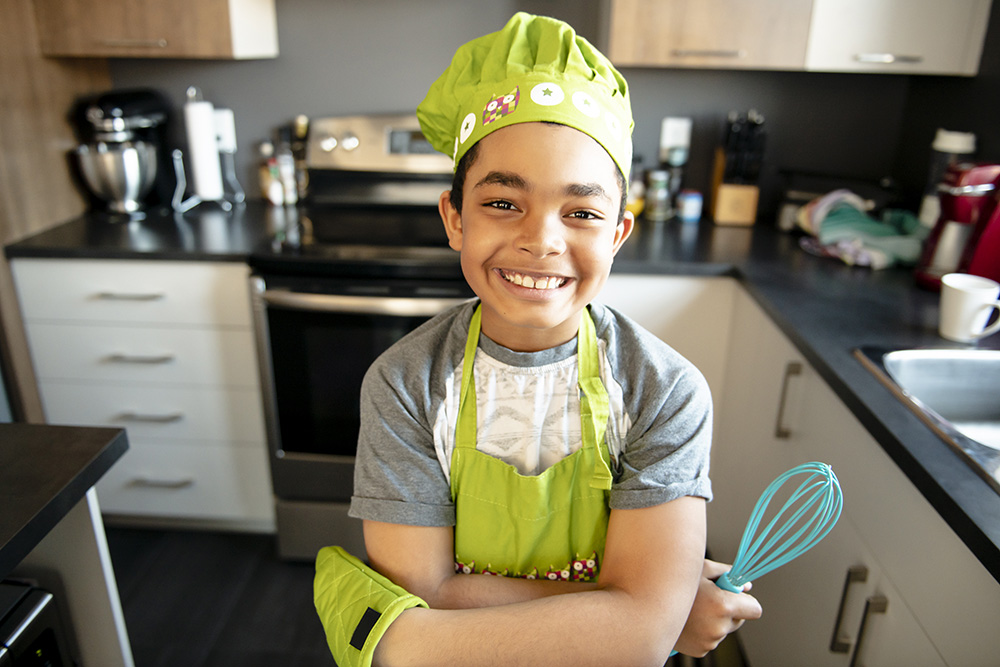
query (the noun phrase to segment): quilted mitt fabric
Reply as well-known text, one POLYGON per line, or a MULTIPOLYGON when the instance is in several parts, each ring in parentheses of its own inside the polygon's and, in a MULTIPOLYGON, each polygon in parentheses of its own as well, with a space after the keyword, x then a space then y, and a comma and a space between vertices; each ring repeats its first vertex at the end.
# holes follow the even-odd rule
POLYGON ((314 584, 314 602, 332 654, 339 667, 370 667, 375 647, 391 623, 405 610, 414 607, 429 607, 423 600, 393 583, 338 546, 330 546, 320 550, 317 557, 314 584))

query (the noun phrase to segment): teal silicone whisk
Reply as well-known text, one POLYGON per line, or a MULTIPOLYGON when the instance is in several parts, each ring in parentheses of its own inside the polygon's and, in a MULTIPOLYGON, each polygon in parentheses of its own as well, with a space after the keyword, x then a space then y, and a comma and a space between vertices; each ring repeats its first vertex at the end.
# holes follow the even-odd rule
POLYGON ((720 577, 716 582, 719 587, 734 592, 741 592, 743 585, 785 564, 809 550, 827 535, 839 519, 843 506, 843 497, 838 478, 827 463, 811 462, 796 466, 776 478, 765 490, 756 503, 741 539, 732 569, 720 577), (801 479, 798 486, 788 497, 784 504, 761 529, 762 524, 767 518, 768 505, 783 486, 794 478, 801 479))
POLYGON ((796 466, 777 477, 765 490, 757 501, 746 526, 731 570, 718 578, 716 586, 732 592, 741 593, 743 585, 785 564, 809 550, 827 535, 839 519, 843 508, 843 498, 838 478, 827 463, 811 462, 796 466), (781 508, 767 520, 767 507, 781 488, 794 478, 800 478, 799 484, 789 495, 781 508))

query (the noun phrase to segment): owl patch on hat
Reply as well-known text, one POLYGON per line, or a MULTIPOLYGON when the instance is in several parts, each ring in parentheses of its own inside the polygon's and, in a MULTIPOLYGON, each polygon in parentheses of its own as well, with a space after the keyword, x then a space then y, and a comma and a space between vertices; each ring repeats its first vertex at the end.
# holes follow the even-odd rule
POLYGON ((491 99, 484 110, 483 115, 483 126, 487 125, 497 120, 514 112, 518 104, 520 94, 519 87, 515 87, 515 89, 508 94, 491 99))

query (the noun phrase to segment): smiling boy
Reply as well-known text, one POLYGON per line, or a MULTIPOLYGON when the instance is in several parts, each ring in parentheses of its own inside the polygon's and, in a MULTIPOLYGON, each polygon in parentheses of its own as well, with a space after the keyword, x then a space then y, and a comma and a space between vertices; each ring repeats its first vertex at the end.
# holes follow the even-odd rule
POLYGON ((601 54, 560 21, 517 13, 503 30, 464 45, 417 111, 431 145, 455 156, 454 188, 441 196, 439 207, 451 247, 460 252, 463 272, 478 299, 441 314, 395 345, 370 368, 362 390, 362 421, 351 514, 363 519, 370 568, 334 547, 319 553, 315 603, 339 665, 662 665, 673 647, 701 655, 760 609, 753 597, 722 592, 707 581, 718 565, 705 561, 705 502, 711 497, 708 468, 712 413, 709 391, 701 374, 676 352, 624 316, 593 301, 607 281, 613 260, 635 223, 622 204, 631 160, 631 114, 626 83, 601 54))

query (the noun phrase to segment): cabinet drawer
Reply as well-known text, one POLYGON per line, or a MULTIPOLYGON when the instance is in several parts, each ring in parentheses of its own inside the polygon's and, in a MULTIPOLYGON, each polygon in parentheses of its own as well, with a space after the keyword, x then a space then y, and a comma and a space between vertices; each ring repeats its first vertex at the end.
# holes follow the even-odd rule
POLYGON ((25 259, 20 258, 11 262, 22 311, 26 320, 158 323, 174 325, 196 324, 251 326, 250 303, 247 281, 248 267, 240 263, 130 261, 25 259))
POLYGON ((131 448, 111 469, 97 485, 100 504, 105 513, 176 518, 250 520, 273 521, 273 505, 265 448, 224 448, 208 446, 203 443, 151 443, 135 439, 131 448))
POLYGON ((261 403, 258 391, 246 388, 158 387, 114 385, 90 385, 68 382, 43 381, 39 387, 48 423, 60 424, 125 427, 130 438, 155 438, 225 442, 238 441, 263 448, 264 432, 261 403))
POLYGON ((26 326, 35 370, 40 379, 63 379, 164 384, 180 383, 203 386, 221 385, 255 387, 259 384, 252 331, 246 330, 218 329, 180 329, 28 322, 26 326))

